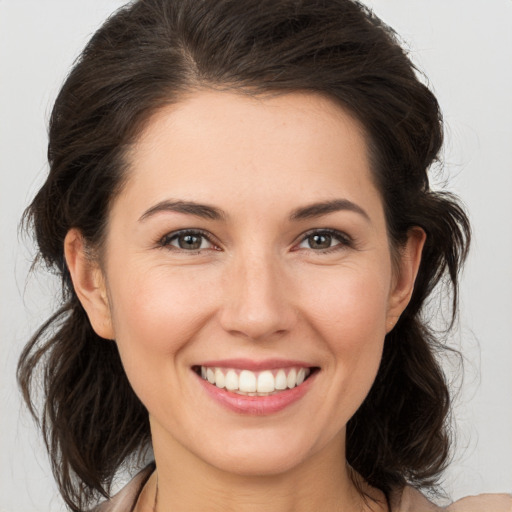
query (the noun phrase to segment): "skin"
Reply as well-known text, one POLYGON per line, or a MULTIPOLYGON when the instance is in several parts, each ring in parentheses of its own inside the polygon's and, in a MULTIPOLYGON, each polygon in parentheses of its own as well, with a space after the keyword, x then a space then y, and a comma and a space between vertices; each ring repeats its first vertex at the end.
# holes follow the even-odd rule
MULTIPOLYGON (((410 299, 426 235, 419 229, 411 230, 406 244, 393 265, 381 197, 372 180, 364 134, 358 122, 330 100, 313 94, 295 93, 271 97, 252 97, 229 92, 201 91, 156 113, 128 155, 130 170, 125 187, 112 204, 101 261, 90 259, 78 230, 68 232, 64 250, 76 290, 98 335, 116 341, 129 381, 149 412, 158 478, 158 510, 289 511, 358 511, 367 509, 344 464, 346 424, 367 395, 378 370, 385 338, 410 299), (266 416, 250 416, 229 411, 207 396, 191 367, 199 362, 239 357, 257 360, 280 358, 299 360, 320 368, 306 395, 283 410, 266 416), (225 217, 214 220, 168 210, 145 213, 167 200, 192 201, 224 210, 225 217), (296 221, 289 217, 299 207, 338 199, 352 202, 365 213, 344 209, 296 221), (200 251, 181 250, 171 233, 189 228, 204 230, 211 242, 204 239, 200 251), (311 247, 310 230, 338 230, 341 238, 333 237, 329 248, 311 247)), ((152 510, 156 487, 156 473, 149 481, 136 510, 152 510)), ((372 510, 386 510, 382 494, 374 489, 366 489, 379 503, 371 503, 372 510)))

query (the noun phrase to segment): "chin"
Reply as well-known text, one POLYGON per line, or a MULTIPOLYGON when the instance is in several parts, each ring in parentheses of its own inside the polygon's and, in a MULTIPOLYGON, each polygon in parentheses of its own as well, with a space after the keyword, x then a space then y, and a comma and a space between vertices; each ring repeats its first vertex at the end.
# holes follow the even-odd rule
POLYGON ((298 468, 313 457, 315 453, 322 450, 317 443, 313 444, 310 432, 304 432, 303 436, 284 435, 276 432, 273 437, 268 431, 252 435, 250 440, 238 439, 234 436, 228 441, 221 444, 221 450, 214 448, 207 451, 207 445, 202 447, 202 453, 195 454, 210 465, 224 472, 245 477, 257 477, 274 476, 290 472, 298 468))
POLYGON ((267 477, 288 473, 303 464, 304 458, 299 457, 297 453, 292 453, 288 452, 280 454, 262 454, 260 449, 256 452, 246 452, 237 456, 223 457, 216 460, 211 460, 211 463, 221 471, 242 477, 267 477))

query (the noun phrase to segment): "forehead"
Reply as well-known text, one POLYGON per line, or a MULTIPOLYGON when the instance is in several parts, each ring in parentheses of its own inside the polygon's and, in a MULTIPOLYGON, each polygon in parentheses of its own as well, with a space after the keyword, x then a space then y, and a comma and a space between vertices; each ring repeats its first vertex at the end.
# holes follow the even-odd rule
POLYGON ((243 142, 242 148, 247 148, 251 142, 270 145, 284 144, 298 146, 302 140, 309 142, 308 146, 325 138, 326 132, 331 132, 333 138, 338 137, 337 145, 353 145, 356 151, 366 152, 365 131, 360 122, 344 108, 333 100, 323 95, 311 92, 295 92, 283 94, 254 95, 249 93, 205 90, 186 95, 178 102, 160 109, 150 117, 132 149, 136 152, 142 151, 150 144, 169 144, 171 135, 180 144, 186 141, 192 144, 200 141, 204 144, 210 141, 215 148, 220 141, 227 145, 231 144, 234 149, 240 147, 239 143, 243 142))
POLYGON ((364 131, 356 119, 331 100, 313 93, 293 93, 271 97, 253 96, 230 92, 203 91, 192 94, 178 103, 161 109, 149 120, 140 136, 128 154, 129 171, 124 194, 130 196, 130 204, 134 207, 142 200, 155 203, 169 197, 215 204, 254 203, 268 208, 272 206, 284 206, 293 201, 309 202, 337 198, 342 194, 344 198, 355 201, 369 193, 380 202, 371 174, 364 131))

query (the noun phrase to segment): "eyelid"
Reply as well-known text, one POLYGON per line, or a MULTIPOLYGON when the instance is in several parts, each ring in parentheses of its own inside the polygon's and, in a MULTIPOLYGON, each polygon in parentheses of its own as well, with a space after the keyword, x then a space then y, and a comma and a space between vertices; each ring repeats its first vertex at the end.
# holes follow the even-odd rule
POLYGON ((166 233, 158 239, 157 244, 159 247, 174 251, 192 254, 196 254, 202 251, 209 250, 219 250, 219 243, 217 243, 216 239, 211 233, 199 228, 185 228, 166 233), (188 250, 173 246, 170 242, 182 235, 191 235, 200 236, 207 240, 213 247, 204 249, 188 250))
POLYGON ((330 228, 314 228, 302 234, 298 242, 293 247, 294 250, 300 250, 299 245, 306 241, 308 237, 310 237, 316 234, 326 234, 331 236, 340 242, 340 243, 328 248, 317 250, 310 248, 311 251, 320 254, 341 249, 354 247, 355 243, 353 238, 345 232, 330 228))
MULTIPOLYGON (((185 228, 166 233, 157 240, 157 246, 161 248, 166 248, 173 251, 194 254, 207 250, 221 250, 220 245, 215 236, 209 232, 199 228, 185 228), (213 247, 203 248, 205 249, 190 250, 182 249, 169 243, 182 235, 189 235, 187 234, 200 236, 207 240, 213 247)), ((302 249, 299 246, 310 237, 316 234, 326 234, 331 236, 335 239, 339 241, 339 243, 331 247, 324 249, 308 249, 313 252, 323 254, 332 251, 355 247, 355 242, 353 238, 345 232, 330 228, 313 228, 301 234, 297 242, 293 245, 292 250, 294 251, 302 249)))

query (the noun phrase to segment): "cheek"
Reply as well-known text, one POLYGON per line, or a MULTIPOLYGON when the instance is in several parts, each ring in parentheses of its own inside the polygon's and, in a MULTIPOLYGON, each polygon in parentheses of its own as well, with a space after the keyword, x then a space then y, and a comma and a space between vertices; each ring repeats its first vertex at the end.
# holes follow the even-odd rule
MULTIPOLYGON (((122 334, 131 335, 162 331, 162 336, 169 337, 169 326, 175 331, 191 328, 195 318, 199 317, 207 306, 204 280, 197 273, 178 271, 164 266, 148 271, 135 269, 126 272, 126 276, 119 276, 112 284, 113 317, 117 336, 122 334)), ((144 341, 151 344, 158 341, 152 337, 144 341)))
POLYGON ((127 375, 141 382, 150 382, 155 379, 156 370, 163 367, 176 366, 182 348, 191 340, 207 319, 211 308, 202 278, 189 272, 172 272, 167 268, 163 267, 149 272, 140 272, 135 269, 125 271, 125 276, 114 276, 110 283, 112 291, 111 295, 113 319, 116 340, 127 375))
MULTIPOLYGON (((385 336, 390 277, 386 270, 377 266, 373 268, 344 269, 335 276, 326 277, 324 283, 317 280, 318 290, 324 289, 311 297, 306 309, 309 316, 309 324, 315 327, 331 356, 329 365, 333 375, 332 386, 336 388, 335 396, 343 397, 344 405, 341 409, 350 416, 355 412, 372 386, 380 364, 385 336)), ((348 421, 348 417, 344 417, 344 421, 348 421)))
POLYGON ((305 283, 302 288, 310 292, 303 295, 308 297, 304 311, 319 328, 329 332, 329 339, 334 340, 339 339, 339 343, 347 346, 356 348, 376 338, 381 339, 385 334, 390 284, 390 274, 388 269, 385 265, 369 266, 361 267, 345 267, 314 276, 310 283, 305 283))

